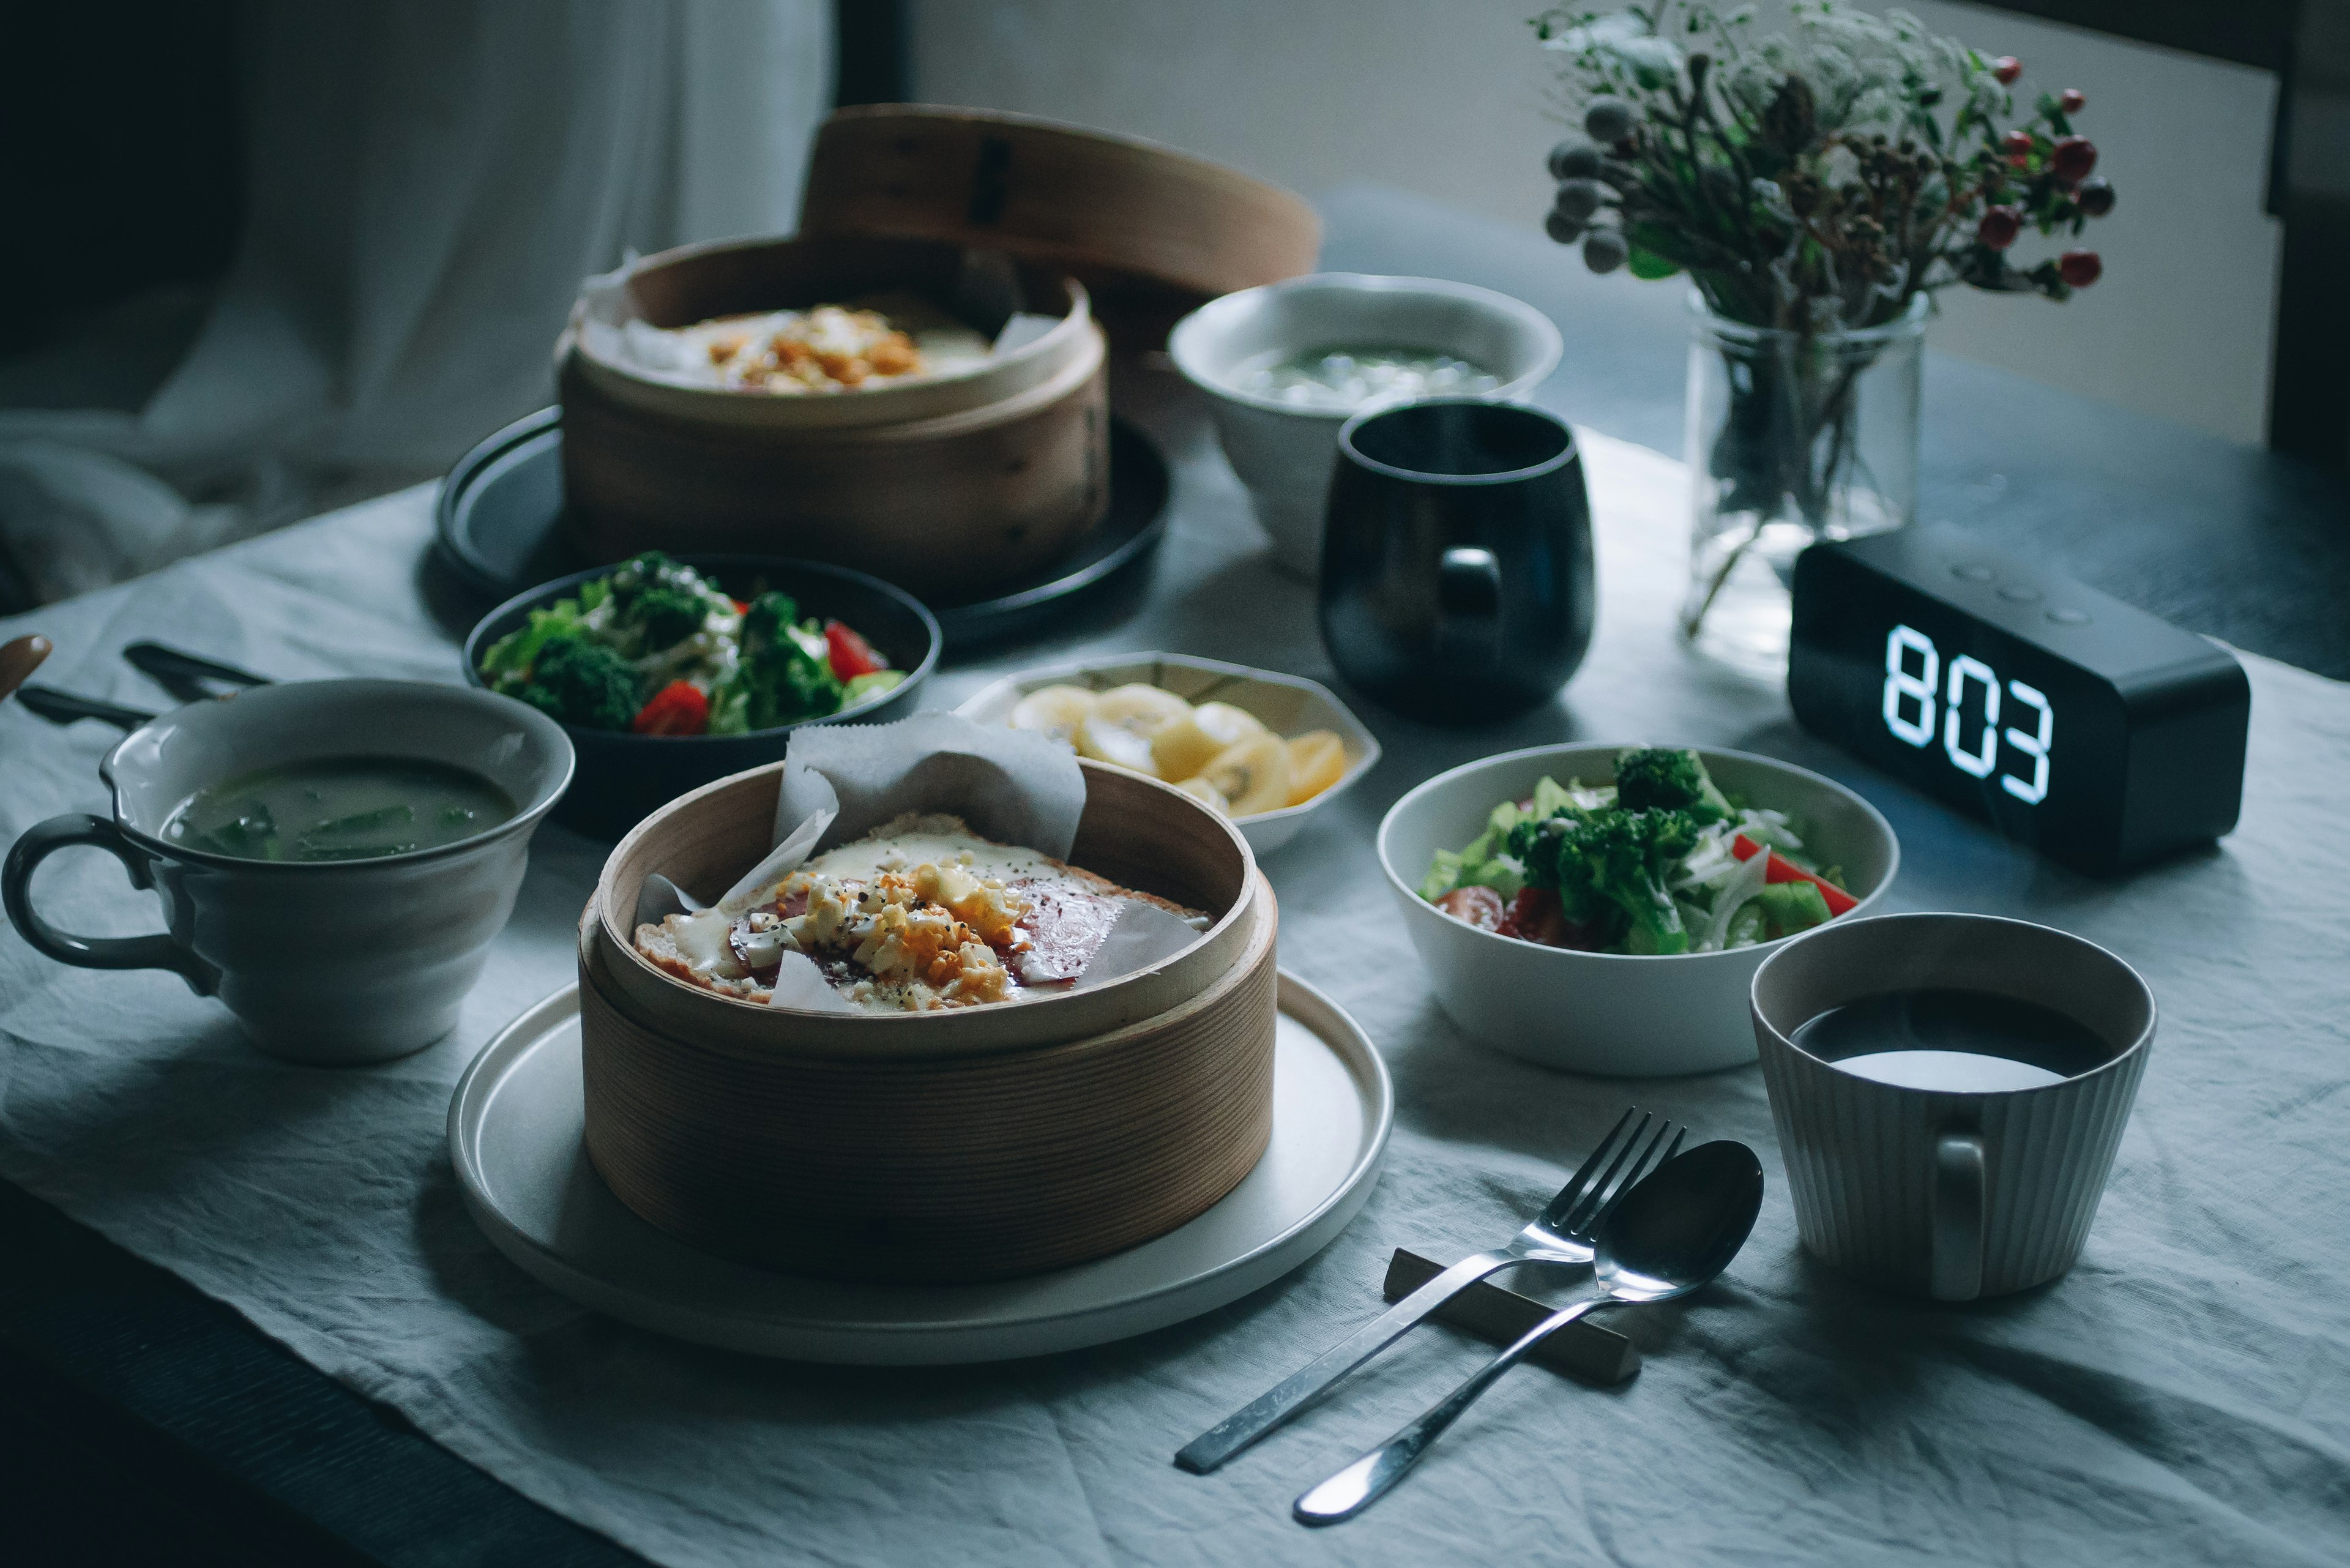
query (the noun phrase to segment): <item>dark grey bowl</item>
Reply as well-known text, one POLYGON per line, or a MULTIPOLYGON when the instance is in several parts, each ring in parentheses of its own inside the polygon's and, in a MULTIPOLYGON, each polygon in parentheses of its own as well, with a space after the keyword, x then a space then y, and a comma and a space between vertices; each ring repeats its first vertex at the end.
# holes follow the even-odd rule
MULTIPOLYGON (((852 569, 780 557, 715 555, 677 556, 738 598, 759 586, 789 593, 806 616, 840 620, 858 631, 908 677, 889 692, 829 716, 733 736, 660 737, 563 725, 577 752, 577 764, 570 790, 554 815, 556 821, 592 836, 617 840, 653 810, 703 783, 783 758, 792 732, 806 723, 883 722, 910 712, 915 696, 939 659, 942 641, 939 623, 922 604, 899 588, 852 569)), ((481 687, 480 660, 492 643, 525 624, 529 611, 577 592, 582 584, 617 569, 607 566, 560 577, 512 598, 485 616, 468 635, 463 655, 467 681, 481 687)))

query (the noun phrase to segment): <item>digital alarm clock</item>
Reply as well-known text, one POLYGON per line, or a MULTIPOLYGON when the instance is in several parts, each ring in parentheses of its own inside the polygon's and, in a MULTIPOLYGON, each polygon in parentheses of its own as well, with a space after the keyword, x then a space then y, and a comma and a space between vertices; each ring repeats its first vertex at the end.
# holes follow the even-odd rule
POLYGON ((1796 558, 1788 691, 1798 722, 1862 759, 2063 863, 2099 875, 2121 870, 2229 833, 2239 819, 2250 708, 2250 683, 2236 659, 2216 644, 2054 573, 1986 547, 1959 529, 1917 526, 1812 546, 1796 558))

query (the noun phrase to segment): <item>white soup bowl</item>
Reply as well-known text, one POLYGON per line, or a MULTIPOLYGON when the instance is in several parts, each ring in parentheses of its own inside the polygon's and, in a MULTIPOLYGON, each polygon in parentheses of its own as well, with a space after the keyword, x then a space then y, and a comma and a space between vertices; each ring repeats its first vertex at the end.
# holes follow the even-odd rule
POLYGON ((1557 327, 1535 307, 1495 291, 1444 280, 1332 273, 1305 275, 1221 296, 1182 318, 1170 334, 1168 349, 1180 373, 1208 394, 1224 454, 1247 490, 1280 566, 1310 580, 1319 573, 1325 508, 1336 454, 1336 431, 1361 405, 1314 409, 1241 389, 1239 379, 1256 367, 1305 351, 1324 348, 1372 347, 1445 354, 1466 361, 1498 379, 1495 400, 1523 397, 1547 377, 1559 362, 1564 346, 1557 327))

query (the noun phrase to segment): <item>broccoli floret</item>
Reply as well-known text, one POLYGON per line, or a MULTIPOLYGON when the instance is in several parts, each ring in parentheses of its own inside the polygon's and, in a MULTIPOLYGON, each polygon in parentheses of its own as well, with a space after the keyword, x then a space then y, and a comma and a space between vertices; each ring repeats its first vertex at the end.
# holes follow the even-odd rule
POLYGON ((1616 774, 1618 805, 1628 811, 1662 810, 1687 812, 1700 824, 1727 819, 1731 814, 1730 804, 1707 774, 1700 760, 1693 751, 1661 748, 1628 750, 1617 758, 1616 774))
POLYGON ((798 618, 796 603, 790 596, 777 591, 758 594, 751 602, 743 617, 741 632, 743 652, 755 657, 786 639, 786 631, 798 618))
POLYGON ((494 642, 484 654, 481 671, 494 683, 504 679, 521 680, 543 649, 557 639, 580 636, 583 632, 579 601, 560 598, 548 607, 530 610, 525 625, 494 642))
POLYGON ((582 638, 567 637, 549 642, 539 653, 530 670, 529 680, 515 693, 562 722, 585 728, 618 731, 628 730, 639 706, 639 675, 627 659, 608 646, 582 638))
POLYGON ((701 629, 712 606, 712 591, 700 574, 659 552, 649 552, 629 560, 608 579, 610 586, 615 629, 630 641, 640 654, 672 647, 701 629))
POLYGON ((841 708, 845 688, 831 669, 821 632, 811 623, 796 626, 797 606, 788 595, 769 591, 753 600, 742 624, 742 655, 733 690, 722 696, 722 703, 735 697, 745 699, 741 717, 747 729, 762 729, 837 712, 841 708))
POLYGON ((701 630, 711 607, 701 595, 658 586, 644 591, 632 601, 624 614, 642 636, 640 645, 647 652, 671 647, 701 630))
POLYGON ((1665 883, 1670 869, 1694 845, 1702 824, 1687 811, 1617 810, 1581 818, 1565 813, 1540 822, 1521 822, 1510 834, 1510 850, 1523 865, 1529 884, 1557 890, 1565 917, 1580 924, 1621 928, 1627 950, 1636 953, 1679 953, 1688 950, 1690 938, 1665 883))

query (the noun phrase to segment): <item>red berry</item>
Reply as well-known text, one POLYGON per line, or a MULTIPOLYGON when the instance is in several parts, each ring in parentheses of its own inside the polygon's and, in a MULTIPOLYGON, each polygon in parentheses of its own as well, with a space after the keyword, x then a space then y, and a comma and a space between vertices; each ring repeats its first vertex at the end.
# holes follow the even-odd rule
POLYGON ((2113 211, 2116 199, 2114 190, 2105 179, 2094 176, 2079 182, 2074 192, 2074 201, 2083 213, 2090 217, 2100 217, 2113 211))
POLYGON ((2058 259, 2059 275, 2064 283, 2074 288, 2085 288, 2096 282, 2102 274, 2102 261, 2095 251, 2076 249, 2064 252, 2058 259))
POLYGON ((2011 162, 2020 166, 2025 162, 2034 149, 2034 140, 2030 132, 2021 130, 2010 131, 2001 142, 2002 150, 2011 162))
POLYGON ((2069 88, 2062 90, 2058 97, 2059 108, 2067 115, 2078 114, 2085 105, 2085 98, 2080 89, 2069 88))
POLYGON ((2022 75, 2022 64, 2015 56, 2002 56, 1992 62, 1992 72, 1998 81, 2003 86, 2012 85, 2022 75))
POLYGON ((2086 177, 2095 167, 2097 158, 2096 149, 2087 139, 2077 136, 2068 136, 2057 140, 2054 144, 2049 167, 2059 181, 2069 184, 2086 177))
POLYGON ((1992 250, 2005 250, 2019 235, 2022 216, 2016 209, 2007 206, 1992 206, 1986 211, 1978 226, 1978 240, 1992 250))

